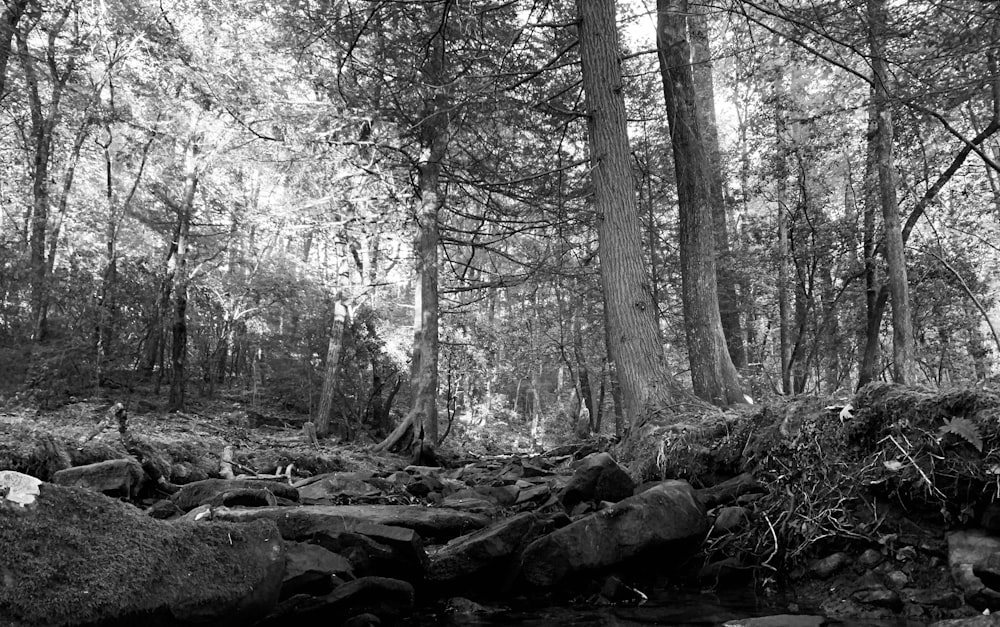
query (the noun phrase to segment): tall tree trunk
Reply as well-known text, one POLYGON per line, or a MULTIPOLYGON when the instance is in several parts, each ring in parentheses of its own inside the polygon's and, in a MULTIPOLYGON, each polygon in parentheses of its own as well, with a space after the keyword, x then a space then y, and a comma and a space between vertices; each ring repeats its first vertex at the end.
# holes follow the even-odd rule
POLYGON ((789 282, 790 239, 789 232, 790 221, 788 183, 789 170, 788 165, 788 146, 789 132, 786 119, 784 75, 780 66, 775 68, 772 80, 772 88, 774 104, 775 138, 774 169, 776 212, 777 247, 775 262, 777 266, 777 289, 779 348, 778 355, 782 394, 789 395, 793 393, 791 370, 792 351, 789 282))
POLYGON ((0 103, 5 97, 6 72, 11 51, 13 38, 19 22, 25 11, 29 0, 5 0, 3 7, 0 11, 0 103))
POLYGON ((684 401, 698 401, 670 375, 665 359, 655 308, 642 256, 641 233, 627 135, 614 0, 577 0, 580 50, 587 113, 595 208, 598 219, 601 282, 607 320, 609 348, 621 388, 626 422, 633 428, 642 423, 651 407, 684 401))
POLYGON ((907 277, 905 254, 900 215, 895 186, 893 144, 893 125, 887 81, 889 80, 882 46, 887 30, 888 17, 886 0, 868 0, 869 42, 873 75, 873 101, 877 127, 877 137, 875 161, 878 174, 879 196, 883 216, 888 279, 892 305, 893 347, 893 378, 897 383, 912 384, 916 382, 916 368, 911 309, 907 277))
POLYGON ((872 102, 869 106, 868 137, 863 187, 864 205, 862 224, 862 241, 865 293, 864 343, 859 366, 858 389, 879 377, 881 355, 880 336, 882 318, 886 300, 880 298, 881 282, 879 277, 877 257, 877 224, 876 219, 879 202, 879 188, 877 184, 876 156, 878 139, 877 116, 872 102))
MULTIPOLYGON (((417 272, 419 279, 414 328, 414 360, 411 383, 415 390, 411 410, 404 422, 374 449, 379 450, 395 448, 409 430, 420 431, 429 442, 436 445, 439 435, 437 402, 439 379, 438 367, 439 347, 438 261, 439 215, 445 199, 440 183, 442 164, 448 148, 450 98, 447 86, 445 33, 439 27, 447 22, 447 15, 438 15, 428 11, 429 25, 434 29, 428 45, 428 53, 421 71, 429 92, 425 95, 423 111, 418 128, 421 151, 417 166, 417 234, 415 243, 417 272)), ((445 4, 441 10, 448 12, 451 5, 445 4)))
POLYGON ((736 276, 728 235, 727 205, 721 155, 715 111, 715 101, 712 58, 708 34, 709 25, 703 7, 697 7, 688 18, 692 53, 692 70, 697 111, 703 134, 708 160, 709 190, 714 232, 718 295, 721 321, 730 357, 737 368, 745 367, 747 363, 746 351, 741 322, 736 276))
POLYGON ((188 140, 185 157, 185 177, 183 197, 180 204, 177 208, 178 222, 173 274, 174 300, 172 327, 171 358, 171 375, 168 402, 168 411, 178 411, 183 409, 185 405, 187 334, 187 305, 189 282, 190 277, 187 270, 190 227, 194 211, 194 199, 199 179, 198 168, 199 138, 194 133, 188 140))
POLYGON ((730 356, 722 326, 717 287, 710 165, 700 126, 691 65, 691 55, 686 22, 688 0, 658 0, 657 44, 677 179, 680 221, 679 233, 684 317, 693 386, 696 396, 715 404, 724 405, 746 402, 737 371, 730 356))
MULTIPOLYGON (((334 318, 329 337, 324 380, 317 414, 314 421, 318 438, 325 437, 330 431, 330 417, 338 381, 339 365, 345 332, 349 322, 349 316, 347 308, 343 302, 339 300, 334 304, 334 318)), ((344 429, 342 436, 346 437, 347 429, 344 429)))

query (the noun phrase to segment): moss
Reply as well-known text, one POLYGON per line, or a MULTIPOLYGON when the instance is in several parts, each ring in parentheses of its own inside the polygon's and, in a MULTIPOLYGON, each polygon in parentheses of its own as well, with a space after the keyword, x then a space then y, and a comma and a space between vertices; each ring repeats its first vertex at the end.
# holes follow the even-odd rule
POLYGON ((177 594, 209 597, 221 590, 231 590, 234 581, 253 582, 257 574, 251 570, 260 565, 219 558, 228 547, 239 546, 262 531, 254 526, 181 522, 168 523, 147 518, 134 507, 81 489, 43 484, 40 496, 31 511, 7 506, 0 508, 0 542, 4 556, 0 566, 0 615, 29 623, 55 625, 93 622, 128 610, 153 611, 179 599, 177 594))

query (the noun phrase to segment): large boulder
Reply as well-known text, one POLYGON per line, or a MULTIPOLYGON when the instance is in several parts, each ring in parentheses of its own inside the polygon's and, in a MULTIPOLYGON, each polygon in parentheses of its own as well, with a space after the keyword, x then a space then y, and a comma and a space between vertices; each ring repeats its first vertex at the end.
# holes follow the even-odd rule
POLYGON ((579 462, 572 478, 560 496, 564 507, 569 510, 581 502, 596 502, 605 501, 616 502, 632 495, 636 485, 628 474, 607 452, 590 454, 579 462))
POLYGON ((495 581, 495 575, 501 575, 521 549, 542 532, 543 525, 537 513, 527 512, 502 521, 490 527, 456 539, 441 548, 431 556, 427 576, 428 580, 449 585, 473 585, 486 577, 495 581))
POLYGON ((427 557, 421 536, 414 530, 406 527, 385 525, 336 514, 342 509, 337 507, 309 506, 242 509, 221 508, 211 511, 214 519, 235 522, 246 522, 259 519, 271 520, 276 523, 283 538, 290 541, 309 542, 346 557, 354 565, 355 576, 378 576, 415 581, 422 581, 427 563, 427 557))
POLYGON ((1000 557, 1000 539, 978 530, 961 530, 947 533, 949 566, 954 581, 962 590, 967 603, 980 610, 988 609, 992 611, 1000 609, 1000 593, 987 585, 981 576, 985 576, 987 581, 993 583, 990 573, 990 564, 1000 557))
POLYGON ((670 548, 675 556, 695 551, 707 532, 708 522, 705 510, 696 498, 690 485, 681 481, 667 481, 640 494, 627 498, 608 508, 589 515, 536 540, 527 547, 522 556, 522 573, 527 582, 540 586, 552 586, 572 573, 609 567, 640 556, 648 556, 670 548))
POLYGON ((249 624, 269 611, 278 599, 285 563, 283 544, 275 524, 267 520, 245 525, 222 523, 164 522, 147 517, 135 507, 80 488, 44 484, 35 502, 24 506, 0 502, 0 545, 4 554, 0 561, 0 627, 25 627, 99 623, 109 624, 180 625, 208 624, 233 626, 249 624))

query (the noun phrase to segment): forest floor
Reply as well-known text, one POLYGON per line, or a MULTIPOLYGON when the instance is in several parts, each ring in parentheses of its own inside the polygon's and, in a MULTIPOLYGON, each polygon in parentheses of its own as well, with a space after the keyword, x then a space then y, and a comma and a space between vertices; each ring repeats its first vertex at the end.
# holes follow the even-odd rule
MULTIPOLYGON (((700 426, 659 425, 644 435, 648 449, 633 453, 632 473, 638 481, 680 477, 700 489, 745 472, 751 473, 764 490, 709 510, 712 521, 720 519, 723 508, 739 508, 743 523, 709 536, 687 583, 706 588, 752 586, 770 599, 786 598, 788 589, 797 592, 788 608, 813 607, 832 617, 885 618, 895 616, 927 621, 970 613, 949 570, 948 530, 979 527, 1000 535, 995 497, 1000 493, 1000 393, 995 389, 961 389, 938 393, 877 383, 846 402, 804 397, 754 409, 703 417, 700 426)), ((231 446, 233 472, 259 475, 288 473, 295 479, 336 471, 365 471, 384 476, 409 464, 408 456, 371 453, 371 443, 347 444, 331 439, 313 443, 303 434, 304 415, 272 406, 261 413, 239 395, 193 400, 183 412, 166 413, 163 399, 150 393, 128 397, 66 398, 64 403, 42 409, 36 398, 13 395, 0 405, 0 468, 20 471, 44 479, 63 468, 119 458, 127 454, 111 412, 116 401, 126 404, 129 430, 173 483, 184 483, 219 475, 225 449, 231 446)), ((442 448, 450 464, 461 464, 488 450, 467 431, 442 448)), ((148 506, 165 495, 152 490, 140 495, 139 505, 148 506)), ((418 502, 405 495, 382 495, 384 502, 418 502)))

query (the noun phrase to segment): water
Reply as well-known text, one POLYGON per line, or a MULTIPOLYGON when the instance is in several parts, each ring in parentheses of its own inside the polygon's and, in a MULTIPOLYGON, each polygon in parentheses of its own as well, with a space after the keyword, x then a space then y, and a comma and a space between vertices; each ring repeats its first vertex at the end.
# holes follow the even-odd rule
MULTIPOLYGON (((572 626, 615 627, 646 627, 650 626, 705 627, 721 625, 728 621, 750 617, 792 613, 787 606, 764 607, 752 593, 727 591, 725 595, 669 592, 669 598, 655 598, 640 606, 600 607, 568 604, 537 607, 514 607, 493 613, 468 614, 441 612, 418 615, 406 622, 407 627, 430 627, 434 626, 463 627, 487 626, 492 627, 568 627, 572 626)), ((833 627, 922 627, 926 624, 901 618, 894 620, 867 620, 829 621, 823 624, 833 627)), ((802 609, 803 614, 819 614, 802 609)))

